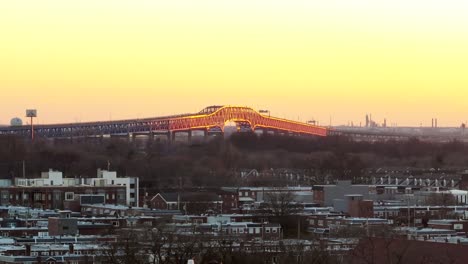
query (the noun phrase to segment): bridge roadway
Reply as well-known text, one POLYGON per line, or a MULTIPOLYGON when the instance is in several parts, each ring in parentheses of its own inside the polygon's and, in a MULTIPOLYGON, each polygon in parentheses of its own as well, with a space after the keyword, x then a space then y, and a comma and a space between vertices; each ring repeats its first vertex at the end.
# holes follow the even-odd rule
POLYGON ((349 137, 357 141, 374 141, 397 140, 419 139, 423 141, 440 142, 449 142, 454 140, 468 142, 468 133, 463 130, 464 129, 453 127, 436 128, 424 127, 412 127, 372 128, 350 127, 338 126, 340 127, 329 128, 329 132, 328 135, 341 135, 349 137))
MULTIPOLYGON (((249 107, 229 106, 209 106, 198 113, 192 114, 184 114, 171 116, 137 119, 80 123, 38 125, 34 126, 34 133, 36 137, 53 138, 90 137, 96 136, 111 135, 131 135, 146 134, 150 135, 159 134, 166 134, 170 137, 174 138, 176 132, 188 132, 190 138, 192 131, 197 130, 204 131, 205 135, 211 131, 224 132, 225 124, 230 121, 236 123, 239 130, 245 130, 247 128, 253 131, 260 129, 266 131, 270 130, 276 132, 297 134, 319 136, 327 136, 329 132, 327 128, 294 121, 263 115, 249 107)), ((5 135, 12 134, 27 137, 31 135, 31 126, 22 126, 0 127, 0 135, 5 135)))

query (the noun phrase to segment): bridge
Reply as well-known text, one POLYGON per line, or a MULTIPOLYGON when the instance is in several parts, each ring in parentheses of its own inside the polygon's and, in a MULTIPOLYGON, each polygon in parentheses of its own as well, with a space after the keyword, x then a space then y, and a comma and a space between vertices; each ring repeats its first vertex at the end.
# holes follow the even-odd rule
POLYGON ((337 126, 329 129, 328 135, 337 136, 345 136, 351 138, 356 141, 369 141, 373 142, 378 141, 394 140, 399 141, 405 141, 409 139, 418 139, 422 141, 441 142, 449 142, 454 140, 468 142, 468 133, 463 128, 455 127, 432 128, 430 127, 380 127, 374 128, 337 126))
MULTIPOLYGON (((35 137, 50 138, 95 137, 107 135, 110 136, 122 136, 151 135, 163 134, 167 135, 170 139, 174 139, 176 133, 181 132, 188 133, 190 139, 193 131, 203 131, 206 136, 209 133, 223 133, 227 122, 235 122, 238 131, 251 131, 262 130, 265 132, 272 131, 276 133, 319 136, 323 137, 328 135, 328 128, 295 121, 264 115, 249 107, 229 106, 210 106, 197 113, 140 119, 79 123, 40 125, 34 126, 33 130, 35 137)), ((18 126, 0 127, 0 135, 17 135, 27 137, 31 136, 31 126, 23 125, 25 126, 18 126)))

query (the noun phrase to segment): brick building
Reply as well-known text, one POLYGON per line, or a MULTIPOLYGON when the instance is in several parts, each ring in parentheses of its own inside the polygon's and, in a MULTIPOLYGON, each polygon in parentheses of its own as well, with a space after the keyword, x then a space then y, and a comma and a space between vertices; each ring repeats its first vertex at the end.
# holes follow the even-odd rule
POLYGON ((77 186, 22 186, 0 187, 0 205, 29 206, 33 208, 52 209, 71 209, 69 204, 80 198, 80 195, 99 194, 104 197, 104 202, 110 204, 126 204, 126 188, 123 186, 85 186, 79 185, 77 186))

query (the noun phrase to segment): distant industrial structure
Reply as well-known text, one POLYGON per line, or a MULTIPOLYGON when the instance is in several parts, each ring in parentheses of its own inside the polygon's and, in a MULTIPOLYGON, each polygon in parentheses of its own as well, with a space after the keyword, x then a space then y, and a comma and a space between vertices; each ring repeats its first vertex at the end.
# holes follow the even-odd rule
POLYGON ((15 135, 25 137, 29 137, 34 141, 34 137, 47 138, 92 138, 108 136, 134 138, 140 136, 148 137, 152 139, 159 137, 166 137, 169 142, 175 142, 177 133, 186 135, 188 142, 192 142, 193 133, 202 133, 205 139, 210 135, 217 135, 230 134, 234 132, 262 132, 266 134, 316 136, 322 137, 329 136, 346 136, 357 140, 366 141, 395 140, 406 140, 410 138, 417 138, 421 140, 440 141, 446 141, 455 140, 468 141, 468 137, 465 133, 466 123, 456 128, 439 128, 438 119, 432 118, 431 127, 398 127, 395 122, 388 125, 386 117, 380 125, 373 119, 372 114, 366 114, 364 126, 355 126, 353 122, 348 123, 348 126, 319 126, 318 121, 312 120, 305 122, 294 121, 271 116, 270 111, 264 109, 257 111, 249 107, 227 106, 214 105, 207 107, 198 113, 139 119, 60 124, 40 125, 33 125, 33 118, 37 116, 37 110, 27 110, 26 116, 32 119, 30 125, 23 125, 21 118, 13 118, 9 126, 0 127, 0 135, 15 135))

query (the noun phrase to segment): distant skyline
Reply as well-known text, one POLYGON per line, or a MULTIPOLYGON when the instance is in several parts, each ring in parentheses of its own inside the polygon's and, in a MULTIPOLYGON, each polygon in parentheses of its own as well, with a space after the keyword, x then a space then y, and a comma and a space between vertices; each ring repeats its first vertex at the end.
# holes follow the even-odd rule
POLYGON ((300 121, 315 119, 324 125, 334 125, 365 122, 365 114, 372 114, 373 120, 381 124, 386 117, 388 126, 396 122, 402 126, 431 126, 431 118, 438 118, 438 126, 458 126, 468 119, 468 1, 412 0, 334 0, 322 1, 300 0, 200 0, 138 0, 83 0, 74 2, 58 0, 16 0, 1 2, 0 9, 0 124, 8 124, 12 117, 24 118, 26 108, 38 108, 38 123, 73 122, 148 117, 198 111, 209 105, 242 105, 271 110, 272 115, 300 121))

